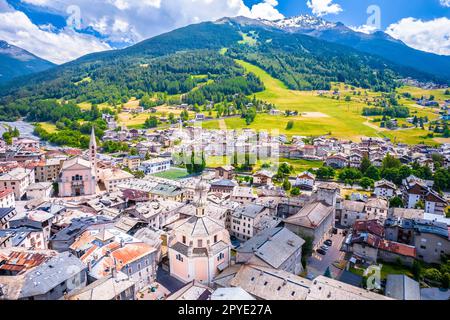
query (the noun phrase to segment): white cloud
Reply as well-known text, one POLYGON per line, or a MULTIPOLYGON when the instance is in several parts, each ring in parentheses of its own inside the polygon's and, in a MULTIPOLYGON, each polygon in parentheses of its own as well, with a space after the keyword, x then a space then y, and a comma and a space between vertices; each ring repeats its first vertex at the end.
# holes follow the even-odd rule
POLYGON ((365 24, 364 25, 358 26, 350 26, 348 27, 354 31, 363 33, 368 34, 374 33, 374 32, 378 30, 377 27, 365 24))
MULTIPOLYGON (((71 17, 79 12, 79 18, 74 25, 77 30, 66 29, 55 31, 48 25, 39 27, 33 24, 23 12, 7 7, 14 13, 8 16, 4 15, 7 10, 0 10, 0 37, 35 54, 55 62, 65 62, 90 52, 109 49, 107 43, 118 43, 133 44, 153 36, 190 24, 205 21, 212 21, 225 17, 231 17, 241 15, 253 18, 260 18, 273 20, 285 17, 275 8, 279 5, 277 0, 262 0, 250 8, 246 6, 242 0, 73 0, 69 2, 64 0, 20 0, 25 3, 41 7, 63 16, 72 21, 71 17), (79 32, 78 25, 82 29, 92 29, 102 35, 102 40, 79 32)), ((6 1, 0 0, 0 9, 6 1)))
POLYGON ((322 16, 330 14, 337 14, 343 11, 340 5, 332 2, 334 1, 332 0, 309 0, 307 1, 307 5, 311 10, 312 8, 312 13, 317 16, 322 16))
MULTIPOLYGON (((65 29, 55 33, 52 26, 46 25, 40 27, 32 23, 28 17, 22 12, 13 10, 10 6, 7 10, 0 12, 0 39, 4 40, 12 44, 31 52, 40 57, 56 63, 61 63, 69 61, 91 52, 102 51, 110 49, 109 45, 92 36, 81 34, 69 29, 65 29)), ((0 9, 2 6, 3 0, 0 0, 0 9)))
POLYGON ((448 7, 450 7, 450 0, 440 0, 440 4, 443 6, 448 7))
POLYGON ((392 24, 387 28, 386 33, 397 39, 401 40, 408 45, 414 48, 424 51, 445 55, 450 55, 450 19, 443 17, 428 21, 424 21, 410 17, 409 18, 405 18, 396 23, 392 24))
MULTIPOLYGON (((82 28, 91 27, 112 42, 125 42, 131 44, 164 32, 193 23, 216 20, 227 16, 231 17, 241 15, 253 18, 261 18, 273 20, 283 18, 283 16, 276 8, 278 0, 263 0, 249 8, 244 4, 243 0, 72 0, 69 5, 79 7, 82 21, 82 28)), ((23 0, 21 1, 49 8, 66 16, 68 4, 61 0, 23 0)))
POLYGON ((278 7, 278 1, 274 0, 264 0, 263 2, 253 5, 251 9, 249 17, 258 18, 269 20, 276 20, 283 19, 284 17, 276 8, 277 5, 278 7))

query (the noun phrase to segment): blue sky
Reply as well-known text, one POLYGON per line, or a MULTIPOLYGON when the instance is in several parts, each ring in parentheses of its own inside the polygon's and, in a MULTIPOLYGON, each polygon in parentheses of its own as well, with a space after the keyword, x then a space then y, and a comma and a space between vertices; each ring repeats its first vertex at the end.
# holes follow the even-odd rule
POLYGON ((219 0, 40 0, 0 0, 0 38, 56 63, 66 62, 88 53, 98 51, 124 47, 158 34, 192 23, 217 19, 223 16, 245 15, 254 18, 263 18, 272 20, 302 14, 312 14, 334 22, 340 21, 358 31, 373 32, 375 27, 367 25, 368 15, 366 11, 370 5, 377 5, 380 9, 380 29, 418 49, 435 53, 450 55, 450 0, 219 0))

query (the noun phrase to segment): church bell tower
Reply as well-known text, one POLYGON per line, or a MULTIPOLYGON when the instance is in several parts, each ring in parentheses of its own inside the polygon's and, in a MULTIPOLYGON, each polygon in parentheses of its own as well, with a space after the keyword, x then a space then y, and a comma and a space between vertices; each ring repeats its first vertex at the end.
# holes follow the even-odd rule
POLYGON ((96 182, 98 177, 97 170, 97 146, 95 132, 94 127, 92 127, 91 135, 90 139, 89 148, 89 160, 91 164, 93 170, 94 172, 96 182))

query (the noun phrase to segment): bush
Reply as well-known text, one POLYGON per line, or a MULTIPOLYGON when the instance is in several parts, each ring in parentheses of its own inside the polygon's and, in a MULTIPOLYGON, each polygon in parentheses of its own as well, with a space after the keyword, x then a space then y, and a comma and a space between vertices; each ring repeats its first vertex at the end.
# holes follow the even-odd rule
POLYGON ((424 274, 423 274, 426 279, 437 282, 441 282, 442 280, 442 275, 440 271, 438 269, 434 268, 430 268, 425 271, 424 274))

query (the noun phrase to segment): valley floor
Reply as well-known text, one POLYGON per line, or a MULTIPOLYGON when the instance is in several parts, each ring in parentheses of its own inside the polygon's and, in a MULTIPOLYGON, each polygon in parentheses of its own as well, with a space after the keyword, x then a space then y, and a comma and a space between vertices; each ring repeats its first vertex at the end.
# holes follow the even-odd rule
MULTIPOLYGON (((256 98, 275 104, 278 110, 300 111, 298 116, 287 117, 283 115, 258 114, 255 121, 247 127, 243 119, 237 118, 224 119, 227 129, 249 128, 259 130, 277 130, 280 134, 310 136, 330 135, 342 139, 357 141, 363 136, 376 137, 387 137, 397 141, 412 144, 422 143, 433 144, 450 142, 450 139, 430 138, 426 136, 428 132, 419 128, 401 129, 393 131, 379 128, 377 123, 371 123, 369 118, 362 116, 362 107, 367 106, 363 102, 338 100, 319 96, 316 91, 300 91, 290 90, 280 81, 272 77, 266 72, 260 68, 244 61, 236 61, 249 72, 255 73, 265 84, 266 90, 256 94, 256 98), (290 120, 294 120, 294 127, 286 131, 286 125, 290 120)), ((424 109, 406 101, 402 101, 420 116, 428 116, 431 120, 439 118, 437 112, 431 109, 424 109)), ((205 129, 219 129, 220 121, 209 121, 202 124, 205 129)))

